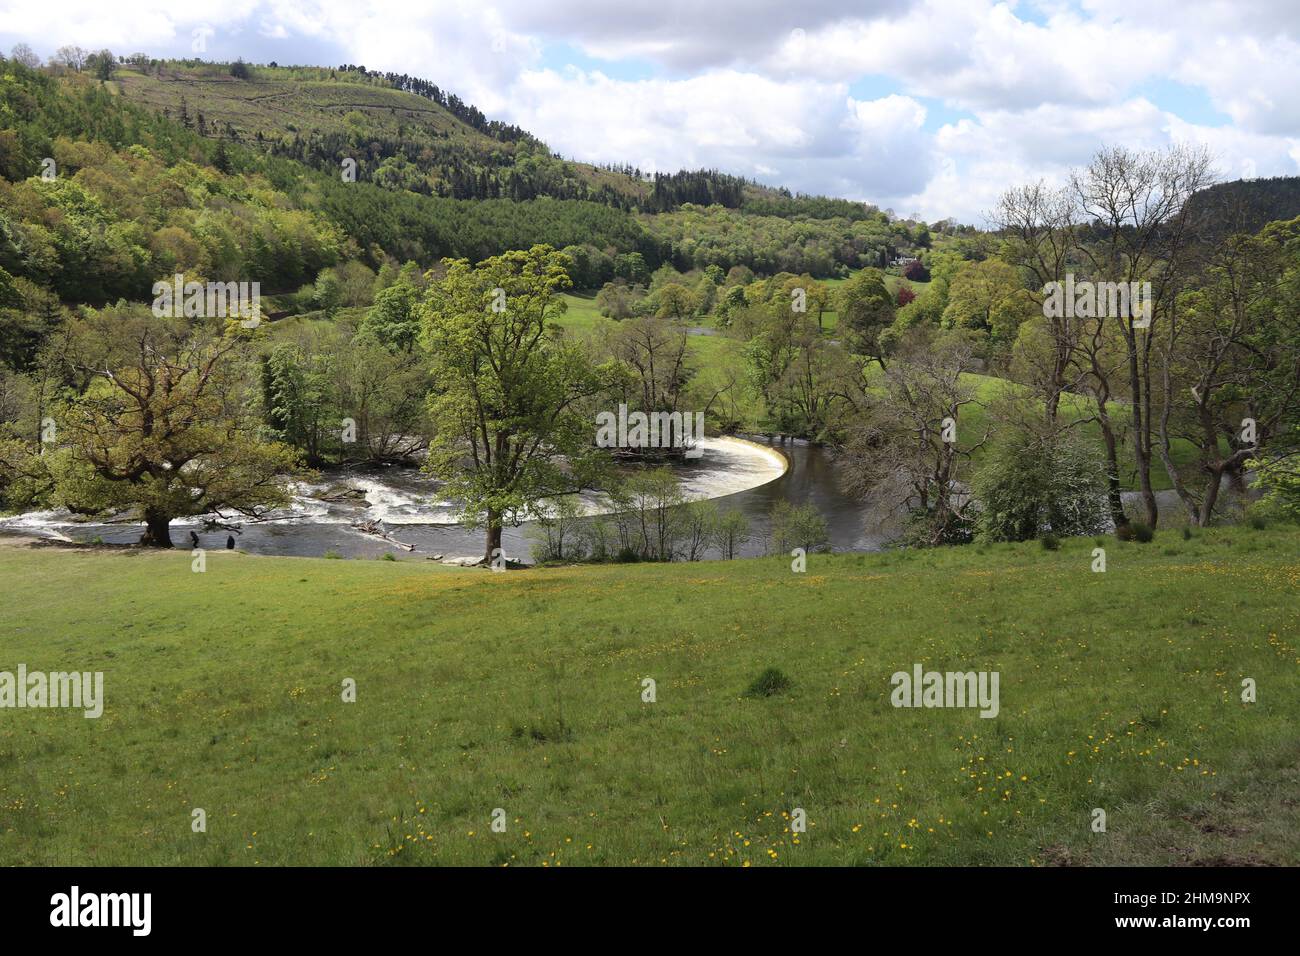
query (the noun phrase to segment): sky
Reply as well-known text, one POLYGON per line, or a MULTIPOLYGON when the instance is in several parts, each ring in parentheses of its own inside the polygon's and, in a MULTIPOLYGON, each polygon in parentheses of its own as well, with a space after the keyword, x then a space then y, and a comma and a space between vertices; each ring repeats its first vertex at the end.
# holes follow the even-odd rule
POLYGON ((44 57, 65 43, 126 54, 331 66, 350 63, 424 77, 497 118, 528 129, 561 155, 582 161, 628 163, 649 170, 710 167, 798 191, 862 200, 930 221, 949 217, 982 226, 1005 188, 1040 179, 1057 183, 1104 145, 1148 149, 1181 142, 1208 145, 1223 179, 1300 174, 1300 8, 1299 0, 1095 0, 992 3, 987 0, 584 0, 123 0, 61 0, 53 4, 0 0, 0 49, 23 41, 44 57))

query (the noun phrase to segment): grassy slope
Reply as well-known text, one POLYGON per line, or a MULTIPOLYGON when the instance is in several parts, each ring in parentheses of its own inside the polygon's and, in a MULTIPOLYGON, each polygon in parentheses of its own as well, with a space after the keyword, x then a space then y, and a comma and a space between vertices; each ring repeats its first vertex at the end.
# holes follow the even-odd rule
POLYGON ((114 85, 129 99, 156 110, 168 109, 177 118, 183 97, 191 119, 202 113, 209 126, 217 125, 214 135, 231 122, 244 140, 260 132, 267 138, 279 139, 295 131, 347 132, 344 118, 351 110, 365 116, 368 129, 396 136, 400 125, 413 125, 435 135, 461 141, 479 148, 493 148, 502 145, 467 125, 435 102, 400 91, 357 81, 346 74, 331 79, 327 70, 316 71, 318 78, 295 77, 293 70, 258 67, 250 79, 238 80, 222 69, 189 67, 169 62, 159 74, 120 67, 114 74, 114 85))
POLYGON ((1092 540, 1069 541, 1055 554, 1031 545, 810 558, 806 575, 792 575, 785 560, 540 570, 496 575, 413 562, 348 562, 209 554, 206 573, 191 573, 189 554, 78 553, 0 548, 4 598, 0 669, 103 669, 108 706, 97 722, 65 711, 0 710, 0 859, 9 864, 775 863, 1299 862, 1300 701, 1300 531, 1228 529, 1141 545, 1107 541, 1108 573, 1090 573, 1092 540), (997 669, 1001 675, 1001 716, 983 720, 970 710, 899 710, 889 706, 889 674, 919 661, 934 669, 997 669), (778 666, 795 682, 788 692, 762 700, 740 695, 766 666, 778 666), (796 844, 782 813, 805 807, 811 828, 796 844), (1243 676, 1258 681, 1259 703, 1238 701, 1243 676), (1108 811, 1108 833, 1089 832, 1092 808, 1108 811), (508 833, 488 831, 493 808, 508 811, 508 833), (191 808, 207 810, 208 833, 190 832, 191 808), (340 681, 357 680, 358 703, 340 702, 340 681), (657 680, 658 703, 641 703, 642 678, 657 680))

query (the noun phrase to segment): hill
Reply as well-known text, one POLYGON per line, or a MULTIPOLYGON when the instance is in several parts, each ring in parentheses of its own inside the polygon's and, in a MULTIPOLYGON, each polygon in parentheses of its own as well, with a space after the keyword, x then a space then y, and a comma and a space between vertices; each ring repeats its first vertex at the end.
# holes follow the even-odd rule
POLYGON ((1190 201, 1199 224, 1198 231, 1210 238, 1221 237, 1234 232, 1253 234, 1270 222, 1293 219, 1300 215, 1300 177, 1292 176, 1238 180, 1220 183, 1194 194, 1190 201))
POLYGON ((1297 634, 1300 531, 1238 527, 1140 545, 1107 539, 1108 572, 1090 572, 1092 539, 1067 540, 1056 553, 1024 545, 809 557, 807 574, 792 574, 786 559, 545 569, 498 574, 408 562, 257 558, 233 552, 209 553, 206 572, 192 573, 190 556, 0 546, 8 603, 0 629, 11 667, 103 671, 105 708, 96 721, 66 710, 9 710, 0 725, 0 830, 10 865, 257 864, 738 865, 865 864, 1248 864, 1293 862, 1300 853, 1297 634), (971 709, 896 709, 890 705, 892 673, 924 668, 999 672, 999 714, 987 720, 971 709), (1240 702, 1244 677, 1258 682, 1258 703, 1240 702), (778 673, 755 697, 746 690, 769 667, 778 673), (1094 807, 1107 811, 1107 833, 1090 832, 1094 807), (807 833, 791 832, 793 809, 807 811, 807 833), (206 810, 207 833, 191 832, 193 809, 206 810), (494 808, 506 811, 506 833, 489 829, 494 808), (356 703, 340 700, 344 679, 356 681, 356 703), (643 701, 644 679, 656 681, 655 702, 643 701))
POLYGON ((358 180, 444 197, 468 199, 505 198, 518 201, 542 197, 592 201, 626 210, 665 211, 687 202, 738 207, 747 201, 768 203, 788 200, 789 194, 708 169, 648 175, 630 166, 601 166, 564 160, 528 131, 486 118, 479 110, 427 80, 402 74, 372 72, 362 67, 289 67, 141 59, 121 64, 113 73, 113 85, 127 100, 163 113, 205 136, 246 143, 334 174, 345 156, 356 160, 358 180))

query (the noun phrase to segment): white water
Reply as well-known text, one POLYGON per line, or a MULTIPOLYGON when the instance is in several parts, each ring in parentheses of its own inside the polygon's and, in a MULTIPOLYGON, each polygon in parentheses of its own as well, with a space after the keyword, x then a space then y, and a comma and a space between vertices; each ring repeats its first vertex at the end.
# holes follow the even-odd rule
MULTIPOLYGON (((439 483, 410 468, 393 468, 390 472, 333 476, 329 482, 314 484, 298 483, 293 488, 293 499, 287 507, 270 512, 257 525, 349 525, 365 521, 383 522, 387 526, 416 525, 456 525, 459 515, 454 503, 438 498, 439 483), (318 496, 343 488, 357 489, 364 494, 364 500, 326 501, 318 496)), ((785 457, 771 448, 728 437, 700 439, 701 457, 678 468, 682 490, 688 500, 719 498, 756 488, 780 477, 788 467, 785 457)), ((0 519, 0 531, 34 534, 68 541, 67 532, 78 528, 85 536, 86 526, 64 510, 32 512, 0 519)), ((602 495, 583 495, 583 511, 588 514, 609 513, 609 505, 602 495)), ((203 523, 199 518, 173 521, 173 528, 197 528, 203 523)))

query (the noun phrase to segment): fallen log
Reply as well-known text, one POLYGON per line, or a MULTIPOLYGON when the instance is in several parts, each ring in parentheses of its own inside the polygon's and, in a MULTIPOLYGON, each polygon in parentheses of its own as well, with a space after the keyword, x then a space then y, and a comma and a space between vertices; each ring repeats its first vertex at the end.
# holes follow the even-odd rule
POLYGON ((382 521, 370 520, 362 522, 353 522, 352 527, 357 530, 380 538, 395 546, 410 552, 415 551, 415 545, 398 541, 383 527, 382 521))

